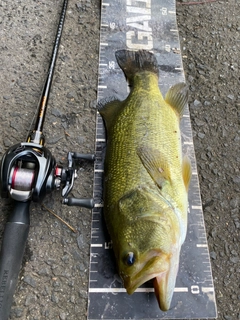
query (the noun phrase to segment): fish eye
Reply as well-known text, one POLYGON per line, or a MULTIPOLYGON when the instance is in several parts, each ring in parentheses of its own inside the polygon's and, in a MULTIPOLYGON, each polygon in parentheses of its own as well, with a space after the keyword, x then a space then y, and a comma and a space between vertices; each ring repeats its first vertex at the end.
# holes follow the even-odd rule
POLYGON ((133 252, 129 252, 125 255, 124 259, 124 263, 129 266, 132 266, 134 264, 135 260, 135 256, 133 252))

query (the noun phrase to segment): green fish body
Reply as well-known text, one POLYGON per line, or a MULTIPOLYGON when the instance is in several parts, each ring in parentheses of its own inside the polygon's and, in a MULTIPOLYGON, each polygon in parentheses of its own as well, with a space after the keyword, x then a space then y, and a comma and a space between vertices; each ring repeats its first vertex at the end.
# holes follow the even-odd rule
POLYGON ((140 285, 153 278, 156 297, 162 310, 169 310, 178 270, 180 250, 186 236, 187 226, 187 213, 188 199, 187 194, 191 176, 191 166, 187 157, 182 157, 181 144, 181 136, 179 124, 188 95, 185 84, 181 83, 170 88, 164 99, 158 87, 158 67, 156 59, 152 53, 143 50, 135 52, 120 49, 116 54, 116 58, 130 85, 130 93, 124 101, 114 100, 99 106, 99 111, 104 120, 107 132, 107 143, 104 172, 104 215, 107 227, 111 238, 120 276, 128 293, 132 294, 140 285))

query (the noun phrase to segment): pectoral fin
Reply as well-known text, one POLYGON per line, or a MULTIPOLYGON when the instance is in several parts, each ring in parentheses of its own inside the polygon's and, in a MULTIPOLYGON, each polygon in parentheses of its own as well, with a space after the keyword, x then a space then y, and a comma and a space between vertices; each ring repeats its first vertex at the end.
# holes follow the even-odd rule
POLYGON ((188 89, 185 83, 178 83, 170 88, 167 93, 165 97, 165 101, 173 107, 179 115, 181 117, 182 117, 184 110, 185 105, 187 104, 188 98, 188 89))
POLYGON ((143 164, 146 169, 152 178, 156 183, 159 187, 161 189, 163 188, 166 183, 170 183, 171 180, 169 166, 168 162, 164 155, 159 151, 158 150, 147 147, 143 146, 145 147, 140 147, 137 149, 137 153, 143 164))
POLYGON ((189 186, 191 178, 192 172, 190 158, 189 160, 188 156, 184 156, 182 164, 182 172, 184 184, 187 191, 188 191, 189 186))

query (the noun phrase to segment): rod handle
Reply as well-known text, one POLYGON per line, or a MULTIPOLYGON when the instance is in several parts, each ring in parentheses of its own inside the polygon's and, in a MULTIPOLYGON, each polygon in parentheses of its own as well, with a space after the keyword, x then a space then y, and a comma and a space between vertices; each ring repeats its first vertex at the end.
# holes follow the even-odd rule
POLYGON ((14 294, 23 257, 26 243, 28 237, 30 220, 29 211, 30 201, 26 202, 21 202, 15 201, 13 210, 10 214, 7 221, 4 232, 3 237, 0 255, 0 320, 7 320, 9 316, 14 294))

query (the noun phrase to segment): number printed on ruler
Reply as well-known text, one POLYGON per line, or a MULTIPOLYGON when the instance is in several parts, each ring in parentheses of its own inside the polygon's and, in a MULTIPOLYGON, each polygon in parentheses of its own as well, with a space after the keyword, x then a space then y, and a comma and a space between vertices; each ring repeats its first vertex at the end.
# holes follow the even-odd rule
POLYGON ((126 3, 126 24, 127 26, 135 29, 137 31, 126 31, 126 44, 128 49, 138 49, 153 50, 153 42, 152 29, 149 23, 151 19, 151 0, 143 0, 139 1, 127 0, 126 3))

